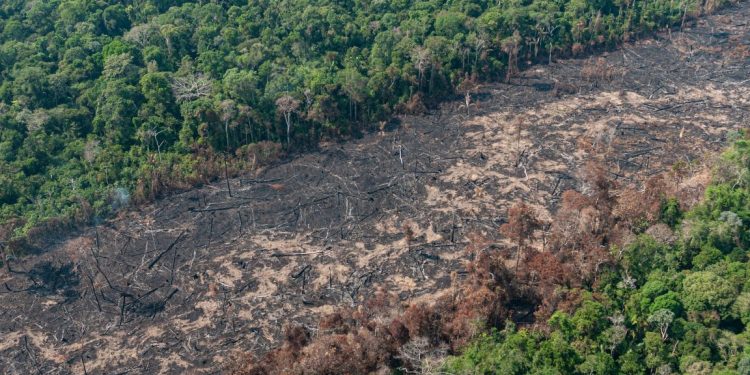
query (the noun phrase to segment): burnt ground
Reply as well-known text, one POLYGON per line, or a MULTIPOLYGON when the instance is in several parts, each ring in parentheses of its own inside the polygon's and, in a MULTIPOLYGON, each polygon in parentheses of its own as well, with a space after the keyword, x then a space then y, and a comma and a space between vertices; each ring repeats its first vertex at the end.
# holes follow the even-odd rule
MULTIPOLYGON (((12 274, 0 276, 0 373, 17 374, 185 373, 217 373, 237 349, 260 354, 278 343, 283 323, 294 322, 315 328, 316 317, 342 306, 355 306, 379 287, 397 293, 404 301, 430 298, 451 286, 451 272, 462 270, 467 235, 478 233, 503 242, 497 231, 510 204, 523 198, 546 220, 566 189, 587 190, 578 176, 584 162, 602 158, 619 187, 638 187, 647 177, 680 165, 701 169, 708 156, 725 147, 734 130, 747 127, 750 110, 750 5, 746 3, 702 20, 685 31, 631 44, 603 56, 603 60, 567 60, 529 70, 510 84, 484 85, 467 113, 462 101, 448 102, 429 115, 395 119, 388 130, 344 144, 324 145, 322 150, 232 181, 232 198, 223 182, 181 194, 138 209, 58 244, 42 254, 15 260, 12 274), (604 66, 608 76, 597 81, 582 72, 584 66, 604 66), (555 80, 579 86, 578 93, 549 90, 555 80)), ((697 191, 708 180, 705 173, 680 183, 697 191)))

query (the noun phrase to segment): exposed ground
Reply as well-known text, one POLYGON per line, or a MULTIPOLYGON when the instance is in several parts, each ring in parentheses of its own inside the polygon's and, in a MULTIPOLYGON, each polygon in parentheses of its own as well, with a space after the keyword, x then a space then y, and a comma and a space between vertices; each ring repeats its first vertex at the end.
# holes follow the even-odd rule
MULTIPOLYGON (((378 286, 398 293, 403 300, 426 298, 451 286, 451 272, 461 270, 467 234, 480 233, 494 238, 509 206, 520 198, 533 205, 542 218, 548 218, 563 190, 586 190, 577 175, 586 161, 603 158, 620 187, 637 186, 649 176, 677 165, 692 166, 724 147, 734 130, 747 127, 750 110, 750 5, 746 4, 702 20, 686 31, 628 45, 597 60, 568 60, 530 70, 510 84, 484 85, 467 113, 462 101, 449 102, 430 115, 395 119, 385 132, 344 144, 336 144, 232 182, 233 198, 222 183, 181 194, 121 216, 36 255, 14 261, 10 276, 0 276, 0 373, 100 374, 125 373, 216 373, 237 349, 260 353, 277 344, 284 322, 313 325, 317 317, 340 306, 357 305, 378 286), (550 90, 555 80, 578 86, 578 93, 550 90), (583 68, 609 76, 581 73, 583 68)), ((699 190, 704 178, 683 181, 699 190)))

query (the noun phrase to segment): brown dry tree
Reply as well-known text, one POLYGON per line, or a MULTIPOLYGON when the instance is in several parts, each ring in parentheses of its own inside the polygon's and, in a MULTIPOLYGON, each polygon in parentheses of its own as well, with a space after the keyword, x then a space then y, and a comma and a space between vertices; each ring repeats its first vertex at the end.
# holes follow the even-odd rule
POLYGON ((502 225, 500 228, 501 233, 515 242, 517 246, 515 271, 517 272, 521 258, 526 249, 527 240, 531 238, 535 230, 541 228, 542 224, 536 216, 533 209, 523 202, 519 202, 510 208, 508 215, 508 222, 502 225))

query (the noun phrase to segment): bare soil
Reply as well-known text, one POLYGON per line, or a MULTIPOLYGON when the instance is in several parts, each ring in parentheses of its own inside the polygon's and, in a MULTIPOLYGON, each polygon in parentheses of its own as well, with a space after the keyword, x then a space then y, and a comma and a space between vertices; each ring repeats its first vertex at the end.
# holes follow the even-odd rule
MULTIPOLYGON (((602 159, 620 188, 639 188, 644 179, 677 166, 701 169, 731 138, 734 131, 747 127, 750 110, 750 5, 745 4, 699 21, 684 31, 634 43, 596 59, 566 60, 528 70, 509 84, 483 85, 468 112, 461 101, 448 102, 428 115, 394 119, 386 130, 352 142, 322 146, 321 150, 232 181, 231 198, 224 182, 176 195, 147 207, 122 213, 118 218, 53 245, 40 254, 15 260, 10 275, 0 275, 0 373, 17 374, 217 373, 236 351, 263 353, 278 343, 284 323, 306 324, 314 331, 317 318, 342 306, 357 306, 378 287, 397 293, 403 301, 426 299, 451 287, 451 273, 463 270, 466 236, 479 234, 502 243, 498 230, 510 205, 521 199, 535 207, 540 217, 548 220, 564 190, 586 190, 578 171, 589 160, 602 159), (581 73, 583 66, 603 65, 611 76, 598 81, 581 73), (572 85, 579 92, 560 95, 564 90, 552 90, 555 81, 572 85)), ((708 180, 705 175, 682 182, 699 193, 708 180)))

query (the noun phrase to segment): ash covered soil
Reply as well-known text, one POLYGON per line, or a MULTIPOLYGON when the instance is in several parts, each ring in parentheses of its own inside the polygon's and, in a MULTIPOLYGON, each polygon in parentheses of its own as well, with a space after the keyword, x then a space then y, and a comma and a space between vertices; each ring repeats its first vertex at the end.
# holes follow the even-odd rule
MULTIPOLYGON (((452 276, 464 269, 463 249, 472 235, 482 235, 502 244, 498 230, 510 205, 521 199, 532 205, 542 219, 548 219, 565 189, 585 190, 578 173, 588 160, 603 160, 620 188, 639 187, 647 177, 680 166, 700 170, 713 154, 725 147, 734 130, 748 127, 750 108, 750 5, 746 3, 700 20, 684 31, 626 45, 597 59, 566 60, 528 70, 509 84, 483 85, 467 112, 462 101, 448 102, 426 116, 395 118, 384 131, 350 143, 321 146, 321 150, 231 181, 232 198, 223 182, 170 197, 119 217, 12 263, 13 273, 0 276, 0 373, 92 374, 220 372, 237 350, 261 354, 278 343, 285 323, 306 324, 314 330, 318 317, 339 307, 357 306, 379 287, 398 294, 403 301, 427 300, 451 287, 452 276), (577 90, 550 90, 556 80, 559 87, 577 90), (588 68, 607 74, 586 74, 588 68)), ((682 191, 695 190, 696 200, 709 177, 704 173, 680 181, 682 191)))

